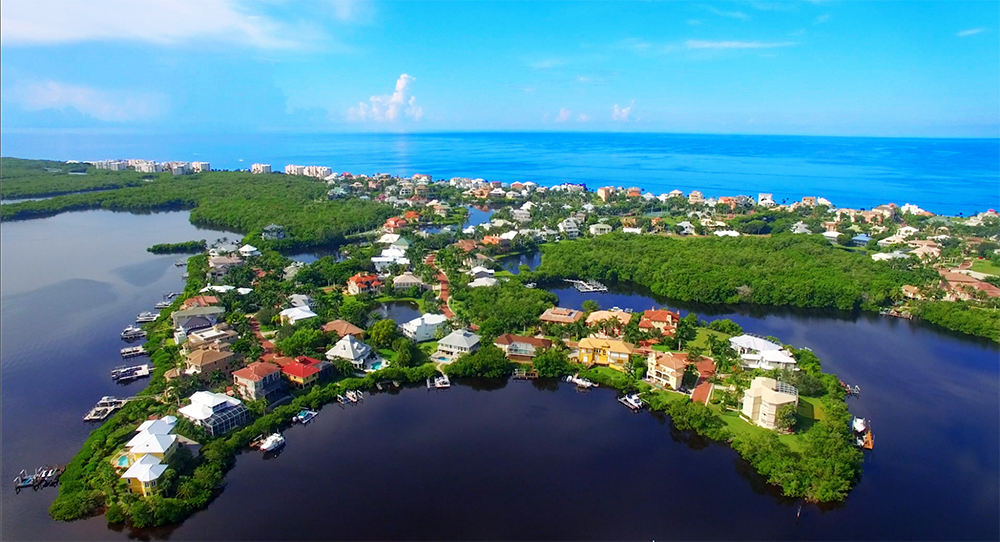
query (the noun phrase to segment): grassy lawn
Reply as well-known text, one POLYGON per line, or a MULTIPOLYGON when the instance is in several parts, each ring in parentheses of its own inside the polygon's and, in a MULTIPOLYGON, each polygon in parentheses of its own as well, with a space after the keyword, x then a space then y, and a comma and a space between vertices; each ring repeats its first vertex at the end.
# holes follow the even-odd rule
POLYGON ((390 349, 383 348, 378 350, 380 356, 389 361, 392 362, 396 361, 397 356, 396 352, 390 349))
POLYGON ((707 355, 708 347, 707 341, 710 335, 714 335, 719 339, 723 341, 728 341, 729 336, 721 332, 704 328, 698 328, 697 336, 695 340, 684 346, 691 347, 696 346, 702 349, 707 355))
MULTIPOLYGON (((747 422, 741 419, 738 411, 731 411, 722 412, 718 405, 708 405, 719 414, 721 418, 727 425, 727 427, 734 436, 742 434, 765 433, 770 433, 771 431, 747 422)), ((804 449, 800 434, 783 435, 779 434, 779 440, 789 446, 792 451, 800 452, 804 449)))
MULTIPOLYGON (((603 385, 614 387, 619 389, 625 387, 628 381, 627 376, 623 372, 607 367, 596 367, 579 372, 581 376, 603 385)), ((638 391, 643 392, 652 388, 647 382, 639 381, 637 385, 638 391)))
POLYGON ((505 270, 499 270, 495 272, 494 276, 498 278, 505 277, 512 277, 516 276, 512 273, 504 269, 505 270))
POLYGON ((977 272, 995 275, 1000 275, 1000 268, 995 265, 989 260, 977 260, 979 259, 973 261, 973 266, 972 264, 971 270, 977 272))
POLYGON ((429 356, 437 351, 437 347, 438 343, 437 341, 430 341, 428 342, 424 342, 418 344, 419 349, 429 356))

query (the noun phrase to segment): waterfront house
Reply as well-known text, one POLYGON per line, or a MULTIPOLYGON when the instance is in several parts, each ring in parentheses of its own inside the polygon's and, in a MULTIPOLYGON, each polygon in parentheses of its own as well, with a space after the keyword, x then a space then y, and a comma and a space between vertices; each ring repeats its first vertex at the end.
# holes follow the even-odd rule
POLYGON ((609 225, 604 223, 597 223, 599 224, 594 224, 589 227, 590 235, 596 236, 603 235, 611 232, 613 228, 609 225))
POLYGON ((826 231, 821 234, 831 243, 836 244, 841 234, 836 231, 826 231))
POLYGON ((209 347, 211 345, 230 345, 239 338, 239 334, 226 323, 221 323, 208 328, 195 331, 188 334, 184 338, 181 348, 184 354, 188 354, 196 350, 209 347))
POLYGON ((352 335, 345 335, 336 344, 325 353, 326 358, 331 361, 342 359, 349 361, 357 370, 364 370, 380 359, 374 354, 370 346, 358 340, 352 335))
POLYGON ((282 310, 279 314, 282 323, 288 323, 293 325, 300 321, 318 316, 307 306, 297 306, 282 310))
POLYGON ((613 326, 606 333, 616 336, 620 335, 624 328, 631 320, 634 313, 616 309, 610 310, 602 310, 594 311, 587 316, 586 323, 588 327, 601 324, 610 320, 615 321, 613 326))
POLYGON ((157 485, 159 479, 167 469, 167 465, 162 463, 160 459, 153 455, 146 454, 134 461, 128 469, 121 476, 122 479, 128 480, 128 492, 135 494, 139 494, 143 496, 148 496, 153 493, 157 485))
POLYGON ((336 333, 340 337, 351 335, 359 338, 363 335, 364 331, 356 326, 342 319, 338 319, 326 323, 320 329, 325 333, 336 333))
POLYGON ((588 337, 579 341, 578 345, 579 351, 579 362, 588 365, 597 365, 608 366, 620 370, 624 370, 624 366, 629 360, 631 355, 636 351, 634 345, 625 341, 595 337, 588 337))
POLYGON ((281 366, 281 373, 289 382, 294 387, 301 389, 313 383, 318 380, 321 370, 316 364, 294 361, 281 366))
POLYGON ((456 242, 452 245, 460 250, 467 253, 477 249, 479 245, 477 241, 469 239, 465 239, 456 242))
POLYGON ((428 341, 433 339, 438 329, 448 321, 446 316, 439 314, 424 314, 399 326, 401 333, 415 342, 421 342, 428 341))
POLYGON ((248 244, 241 246, 238 251, 241 257, 246 258, 257 256, 261 254, 257 248, 248 244))
POLYGON ((497 337, 494 342, 494 345, 501 349, 511 361, 520 362, 531 362, 532 358, 538 353, 552 347, 552 341, 546 338, 530 337, 515 335, 507 333, 497 337))
POLYGON ((148 431, 141 431, 134 436, 125 444, 126 452, 125 457, 130 465, 145 455, 149 455, 165 461, 177 450, 179 444, 177 435, 166 433, 152 433, 148 431))
POLYGON ((729 338, 730 346, 739 354, 753 353, 758 354, 764 351, 773 350, 781 350, 782 346, 767 339, 752 335, 745 334, 735 337, 729 338))
POLYGON ((648 310, 643 312, 639 324, 639 328, 647 331, 654 329, 658 329, 662 334, 673 336, 677 323, 680 319, 679 313, 662 309, 660 310, 648 310))
POLYGON ((871 239, 869 235, 862 233, 852 238, 852 244, 856 246, 866 246, 871 239))
POLYGON ((220 300, 215 296, 196 295, 183 301, 180 307, 181 310, 185 310, 196 307, 203 307, 214 306, 220 304, 220 300))
POLYGON ((790 353, 784 350, 764 350, 758 353, 747 353, 741 354, 742 365, 748 369, 755 369, 770 370, 774 369, 785 370, 796 370, 796 361, 790 353))
POLYGON ((647 366, 646 381, 656 386, 677 390, 681 385, 684 373, 689 363, 686 353, 676 353, 652 351, 647 356, 647 366))
POLYGON ((490 277, 481 277, 483 278, 478 278, 470 282, 468 285, 469 288, 490 287, 494 286, 498 283, 497 279, 490 277))
POLYGON ((529 211, 524 209, 513 209, 511 213, 513 220, 521 223, 530 222, 531 218, 529 211))
POLYGON ((221 307, 208 306, 210 307, 196 307, 171 313, 172 322, 175 329, 182 329, 186 332, 189 331, 202 329, 211 327, 219 321, 225 313, 225 309, 221 307))
POLYGON ((206 380, 214 371, 219 371, 228 377, 232 372, 236 360, 236 354, 229 350, 229 345, 213 343, 205 347, 191 352, 185 360, 185 373, 189 375, 199 375, 206 380))
POLYGON ((476 266, 471 269, 468 273, 471 277, 475 279, 484 278, 493 278, 495 274, 494 270, 484 267, 480 266, 476 266))
POLYGON ((567 308, 555 307, 551 307, 544 312, 538 319, 542 322, 565 325, 577 322, 585 316, 582 311, 567 308))
POLYGON ((273 223, 263 228, 261 236, 265 240, 279 240, 285 238, 285 232, 283 227, 273 223))
POLYGON ((235 255, 224 255, 218 256, 210 257, 208 261, 209 265, 209 277, 212 279, 216 279, 225 275, 231 267, 239 265, 243 263, 240 257, 235 255))
POLYGON ((455 358, 463 354, 470 353, 477 351, 479 347, 480 337, 472 332, 465 330, 455 330, 438 342, 438 350, 436 355, 440 355, 449 358, 455 358))
POLYGON ((257 361, 250 364, 246 367, 233 372, 233 380, 234 388, 245 400, 254 401, 263 398, 280 390, 280 378, 281 368, 273 363, 257 361))
POLYGON ((705 203, 705 199, 703 193, 697 190, 693 190, 688 196, 688 200, 689 204, 696 205, 700 204, 705 203))
POLYGON ((393 278, 393 288, 396 290, 406 290, 413 287, 417 287, 422 289, 426 289, 426 286, 421 279, 411 272, 407 271, 398 276, 393 278))
POLYGON ((244 424, 249 420, 249 411, 240 400, 223 394, 206 391, 200 391, 194 393, 190 398, 190 404, 179 409, 179 413, 196 425, 203 427, 210 436, 218 436, 244 424))
POLYGON ((776 429, 776 417, 777 411, 780 407, 789 404, 798 405, 798 393, 796 388, 788 384, 771 378, 761 377, 756 377, 744 394, 741 415, 745 419, 759 426, 769 429, 776 429))
POLYGON ((360 273, 353 276, 348 279, 348 290, 351 295, 357 295, 365 293, 376 295, 382 292, 383 284, 376 275, 368 273, 360 273))

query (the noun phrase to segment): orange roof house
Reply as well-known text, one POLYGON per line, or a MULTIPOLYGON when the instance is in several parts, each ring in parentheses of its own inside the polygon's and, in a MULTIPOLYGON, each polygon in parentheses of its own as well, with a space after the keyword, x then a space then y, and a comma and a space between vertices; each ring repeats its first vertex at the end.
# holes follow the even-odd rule
POLYGON ((553 307, 546 310, 539 318, 540 321, 549 323, 564 324, 574 323, 580 320, 584 314, 582 311, 566 308, 557 307, 553 307))
POLYGON ((387 219, 384 225, 384 230, 389 233, 395 233, 407 225, 407 221, 403 218, 399 217, 394 217, 387 219))
POLYGON ((353 276, 348 279, 348 290, 350 294, 355 295, 363 293, 378 293, 382 291, 383 283, 379 280, 378 276, 370 273, 360 273, 353 276))
POLYGON ((672 336, 680 317, 679 313, 669 311, 661 308, 661 310, 648 310, 643 312, 639 325, 640 329, 648 330, 657 329, 664 334, 672 336))
POLYGON ((284 377, 292 384, 300 388, 315 382, 319 377, 320 369, 312 365, 302 363, 298 361, 294 361, 283 366, 281 370, 284 377))
POLYGON ((420 219, 420 215, 418 212, 410 210, 405 213, 404 212, 403 219, 407 221, 416 220, 420 219))
POLYGON ((216 296, 209 296, 197 295, 199 296, 194 296, 184 301, 181 306, 181 310, 185 310, 196 307, 205 307, 217 305, 221 302, 216 296))
POLYGON ((363 333, 363 330, 344 320, 340 319, 328 322, 321 327, 321 330, 325 333, 335 332, 340 337, 348 335, 352 335, 360 338, 363 333))

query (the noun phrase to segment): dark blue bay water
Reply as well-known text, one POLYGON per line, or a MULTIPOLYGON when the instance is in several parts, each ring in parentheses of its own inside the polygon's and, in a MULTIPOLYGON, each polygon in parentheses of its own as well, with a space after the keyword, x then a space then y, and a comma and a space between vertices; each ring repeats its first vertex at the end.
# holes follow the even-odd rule
POLYGON ((533 181, 547 186, 564 182, 585 183, 592 189, 605 185, 638 186, 657 195, 678 188, 686 193, 696 189, 710 196, 773 193, 777 201, 793 201, 806 196, 824 196, 840 207, 869 208, 885 203, 913 203, 938 214, 971 214, 1000 206, 1000 141, 993 139, 918 139, 776 136, 731 136, 629 133, 471 133, 449 134, 302 134, 207 135, 38 134, 10 133, 4 135, 4 155, 30 158, 67 159, 144 158, 158 160, 205 160, 220 169, 248 169, 253 162, 270 163, 276 171, 290 163, 327 165, 341 172, 365 173, 382 172, 403 175, 426 173, 438 178, 477 177, 508 182, 533 181))

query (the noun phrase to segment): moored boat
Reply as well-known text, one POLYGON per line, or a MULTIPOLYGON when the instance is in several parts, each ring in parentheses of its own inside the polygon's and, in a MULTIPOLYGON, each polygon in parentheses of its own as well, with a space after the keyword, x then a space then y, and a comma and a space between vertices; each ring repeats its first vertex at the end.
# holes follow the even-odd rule
POLYGON ((292 418, 292 423, 297 423, 306 424, 313 420, 318 414, 318 412, 310 410, 305 409, 300 411, 297 415, 292 418))
POLYGON ((142 338, 146 336, 146 331, 145 331, 138 327, 133 325, 128 325, 122 332, 120 337, 124 340, 132 340, 142 338))
POLYGON ((618 399, 619 402, 634 411, 638 411, 642 409, 643 403, 638 394, 626 394, 618 399))
POLYGON ((273 433, 264 439, 259 446, 260 450, 264 452, 269 452, 277 450, 285 445, 285 438, 279 433, 273 433))

